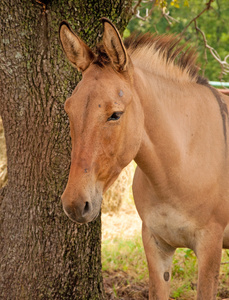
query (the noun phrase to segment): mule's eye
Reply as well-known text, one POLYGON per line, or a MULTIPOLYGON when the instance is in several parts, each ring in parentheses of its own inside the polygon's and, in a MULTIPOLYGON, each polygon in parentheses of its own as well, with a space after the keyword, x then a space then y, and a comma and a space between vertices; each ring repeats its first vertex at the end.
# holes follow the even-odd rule
POLYGON ((124 112, 114 112, 108 119, 107 121, 115 121, 119 120, 121 116, 123 113, 124 112))

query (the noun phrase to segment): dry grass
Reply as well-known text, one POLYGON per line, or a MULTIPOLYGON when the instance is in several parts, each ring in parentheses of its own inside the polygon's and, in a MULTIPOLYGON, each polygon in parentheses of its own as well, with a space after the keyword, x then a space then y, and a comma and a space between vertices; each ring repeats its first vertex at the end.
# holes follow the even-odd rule
POLYGON ((7 180, 7 167, 6 150, 5 139, 3 127, 2 123, 2 119, 0 117, 0 188, 2 187, 6 184, 7 180))
POLYGON ((104 201, 102 209, 102 239, 107 241, 107 239, 111 240, 122 237, 126 239, 130 239, 136 236, 141 234, 141 221, 136 210, 132 194, 132 181, 134 173, 135 168, 135 164, 131 163, 124 169, 117 182, 112 186, 110 191, 105 195, 104 201))
POLYGON ((104 195, 103 197, 103 201, 102 210, 104 213, 114 213, 119 211, 121 207, 122 203, 122 199, 128 199, 132 197, 131 189, 133 178, 135 167, 134 161, 125 168, 123 170, 116 181, 115 182, 104 195))

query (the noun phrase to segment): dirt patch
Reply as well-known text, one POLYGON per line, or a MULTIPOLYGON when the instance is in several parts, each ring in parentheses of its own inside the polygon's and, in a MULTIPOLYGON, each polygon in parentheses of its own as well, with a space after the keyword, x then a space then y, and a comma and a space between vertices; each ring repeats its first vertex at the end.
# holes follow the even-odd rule
MULTIPOLYGON (((107 272, 107 271, 103 273, 105 291, 108 300, 148 300, 148 281, 142 282, 136 282, 136 280, 127 273, 122 271, 117 271, 107 272)), ((219 287, 217 300, 229 300, 229 292, 227 287, 219 287)), ((188 298, 181 297, 173 298, 169 298, 169 300, 175 299, 180 300, 194 300, 195 296, 192 298, 188 297, 188 298)), ((196 284, 193 284, 192 287, 195 292, 197 287, 196 284)))
POLYGON ((148 299, 148 282, 141 283, 136 283, 133 277, 129 276, 128 273, 121 271, 117 271, 119 272, 112 271, 114 272, 105 272, 103 273, 104 281, 104 285, 107 297, 107 299, 111 300, 115 299, 124 300, 144 300, 148 299))

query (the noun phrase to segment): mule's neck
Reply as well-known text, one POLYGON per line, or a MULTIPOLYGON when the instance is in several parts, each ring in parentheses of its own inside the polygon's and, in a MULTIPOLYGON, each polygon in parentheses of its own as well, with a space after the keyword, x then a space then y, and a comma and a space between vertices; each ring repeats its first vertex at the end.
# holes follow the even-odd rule
POLYGON ((184 168, 192 170, 196 168, 195 162, 200 160, 205 167, 217 158, 225 157, 225 142, 222 117, 220 113, 219 106, 213 94, 209 88, 203 85, 190 81, 179 81, 179 78, 173 80, 165 78, 156 74, 144 72, 140 69, 135 68, 135 87, 144 115, 144 123, 143 127, 141 145, 135 159, 136 162, 142 170, 152 178, 160 178, 160 182, 168 180, 169 175, 171 180, 174 173, 181 174, 184 168), (222 145, 222 151, 215 147, 212 142, 213 140, 220 145, 222 145), (206 145, 208 145, 208 152, 206 153, 206 145))
MULTIPOLYGON (((169 99, 170 89, 173 88, 171 82, 167 82, 162 78, 157 78, 138 69, 135 76, 135 88, 144 113, 144 121, 141 145, 135 160, 138 165, 144 172, 152 175, 152 170, 158 174, 160 173, 161 178, 164 182, 166 179, 166 172, 163 161, 163 156, 166 156, 166 160, 169 160, 171 165, 179 163, 182 152, 182 142, 179 138, 180 132, 178 124, 173 120, 178 117, 174 106, 173 99, 169 99), (166 97, 166 101, 162 98, 166 97)), ((155 179, 158 176, 154 176, 155 179)))

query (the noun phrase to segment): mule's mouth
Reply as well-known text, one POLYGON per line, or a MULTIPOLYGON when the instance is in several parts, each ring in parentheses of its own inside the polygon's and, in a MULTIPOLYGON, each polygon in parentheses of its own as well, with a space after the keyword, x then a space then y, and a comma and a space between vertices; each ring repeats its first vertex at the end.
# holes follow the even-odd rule
POLYGON ((76 215, 74 215, 67 213, 65 209, 63 209, 68 218, 72 221, 78 225, 82 225, 90 223, 94 221, 99 217, 101 210, 93 217, 89 219, 81 218, 77 218, 76 220, 75 216, 76 215))

